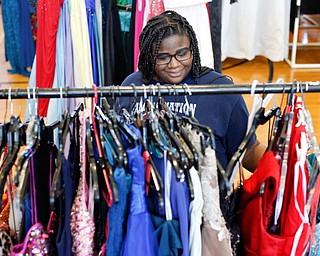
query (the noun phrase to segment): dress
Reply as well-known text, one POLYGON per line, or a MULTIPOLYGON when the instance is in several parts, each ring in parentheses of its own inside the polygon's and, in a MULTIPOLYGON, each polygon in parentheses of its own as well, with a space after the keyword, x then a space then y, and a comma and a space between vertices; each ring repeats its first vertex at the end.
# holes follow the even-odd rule
POLYGON ((87 17, 86 11, 85 0, 81 1, 69 0, 70 12, 70 21, 72 40, 73 51, 74 63, 75 76, 78 76, 79 80, 75 83, 75 87, 91 87, 93 82, 92 66, 89 37, 87 17))
MULTIPOLYGON (((131 148, 127 147, 126 151, 128 156, 128 164, 129 170, 132 175, 132 182, 130 200, 130 207, 127 225, 127 231, 123 242, 123 246, 121 255, 132 255, 132 251, 137 255, 156 255, 158 248, 157 242, 150 216, 147 207, 147 200, 145 187, 144 164, 144 160, 141 155, 142 150, 141 145, 137 145, 131 148)), ((139 135, 139 129, 131 127, 135 134, 139 135)))
MULTIPOLYGON (((70 211, 74 197, 75 191, 75 182, 73 178, 73 172, 80 170, 75 170, 74 165, 71 163, 75 162, 73 158, 74 155, 73 152, 69 154, 69 158, 67 159, 63 157, 61 182, 64 186, 64 197, 61 196, 59 199, 60 207, 60 211, 59 227, 57 235, 56 242, 57 251, 58 255, 71 256, 72 254, 71 248, 72 246, 72 240, 70 226, 70 211)), ((77 149, 73 139, 72 138, 72 145, 69 150, 73 151, 77 149)))
POLYGON ((99 86, 99 79, 97 53, 95 33, 95 28, 96 24, 94 24, 96 21, 95 2, 95 0, 86 0, 86 9, 87 13, 88 29, 89 36, 91 51, 92 70, 93 74, 93 81, 95 85, 99 86))
MULTIPOLYGON (((38 28, 37 37, 36 52, 37 56, 36 69, 37 69, 36 76, 36 83, 37 87, 42 88, 52 88, 54 78, 56 59, 56 39, 58 28, 60 12, 60 7, 64 0, 55 1, 49 0, 50 1, 39 0, 37 8, 38 28)), ((38 110, 39 116, 46 116, 49 102, 49 99, 39 99, 38 110)))
MULTIPOLYGON (((225 219, 224 220, 220 206, 219 186, 215 152, 210 146, 205 149, 205 154, 199 154, 200 165, 199 170, 203 199, 203 209, 202 207, 203 219, 201 232, 202 242, 202 246, 201 255, 206 256, 214 255, 216 251, 223 255, 232 255, 230 233, 227 227, 225 219)), ((201 141, 200 136, 197 131, 192 131, 189 137, 198 152, 201 152, 201 141)))
MULTIPOLYGON (((107 240, 106 247, 106 255, 120 255, 123 241, 125 217, 127 212, 129 196, 130 191, 132 182, 132 178, 131 174, 127 173, 123 167, 116 166, 114 170, 114 178, 118 191, 119 201, 113 204, 108 213, 108 223, 110 223, 109 227, 107 240)), ((111 165, 114 165, 114 161, 111 150, 113 150, 110 141, 106 140, 104 143, 107 157, 111 165)))
POLYGON ((289 46, 288 42, 289 34, 290 0, 280 1, 275 0, 267 1, 258 1, 242 0, 230 5, 230 1, 222 1, 222 15, 221 40, 221 60, 223 61, 228 57, 251 60, 260 55, 265 57, 273 61, 282 61, 288 56, 289 46))
MULTIPOLYGON (((183 115, 185 111, 189 109, 199 122, 212 128, 215 136, 216 144, 216 155, 222 166, 226 168, 227 164, 230 160, 232 155, 236 152, 239 146, 246 134, 248 115, 248 111, 245 103, 241 95, 229 95, 194 95, 188 96, 188 103, 185 99, 185 95, 166 96, 164 98, 167 105, 172 111, 178 115, 183 115)), ((197 84, 233 84, 230 80, 222 75, 213 71, 212 71, 198 78, 198 82, 189 75, 180 83, 183 84, 188 84, 192 85, 197 84)), ((132 84, 139 85, 143 84, 142 74, 138 71, 128 76, 121 85, 129 86, 132 84)), ((129 110, 134 98, 124 97, 119 97, 115 105, 116 110, 119 111, 123 106, 129 110)), ((254 135, 248 145, 248 147, 252 145, 256 138, 254 135)), ((157 102, 157 97, 153 95, 153 102, 157 102)), ((154 80, 149 83, 151 84, 155 84, 158 82, 154 80)))
POLYGON ((19 1, 2 0, 1 4, 2 10, 3 26, 5 37, 5 55, 6 61, 9 61, 12 69, 8 71, 14 74, 21 74, 26 76, 30 76, 30 72, 28 72, 23 64, 22 57, 22 48, 20 38, 20 25, 18 21, 17 22, 17 17, 19 17, 19 1))
MULTIPOLYGON (((189 194, 187 185, 186 181, 181 182, 176 179, 176 173, 173 167, 169 164, 169 160, 166 156, 166 151, 164 151, 163 156, 158 156, 155 154, 152 155, 153 160, 157 170, 158 170, 161 177, 164 182, 164 191, 162 191, 162 195, 164 199, 164 205, 163 209, 156 209, 156 214, 159 217, 165 217, 166 221, 155 227, 157 230, 166 229, 170 229, 168 226, 175 225, 174 221, 178 220, 179 225, 180 237, 183 251, 181 255, 189 255, 189 214, 188 216, 189 208, 189 194), (169 192, 166 193, 166 189, 169 185, 169 192), (166 174, 171 176, 169 178, 166 174), (169 184, 166 182, 169 180, 169 184)), ((165 250, 161 245, 162 234, 159 242, 160 246, 159 251, 163 254, 165 250)), ((159 202, 157 201, 157 197, 154 197, 154 205, 159 206, 159 202)), ((173 234, 170 231, 169 234, 173 234)))
POLYGON ((186 18, 195 31, 198 42, 201 60, 201 63, 206 66, 213 68, 214 67, 214 63, 212 46, 210 25, 209 16, 206 4, 212 0, 163 0, 164 6, 166 11, 171 10, 175 11, 186 18))
POLYGON ((190 216, 189 239, 189 248, 190 256, 195 256, 199 254, 202 250, 201 241, 202 237, 201 236, 201 229, 202 219, 203 213, 202 215, 203 200, 201 184, 199 175, 198 170, 197 170, 193 167, 191 167, 189 171, 190 173, 191 178, 194 191, 194 198, 190 203, 189 212, 190 216))

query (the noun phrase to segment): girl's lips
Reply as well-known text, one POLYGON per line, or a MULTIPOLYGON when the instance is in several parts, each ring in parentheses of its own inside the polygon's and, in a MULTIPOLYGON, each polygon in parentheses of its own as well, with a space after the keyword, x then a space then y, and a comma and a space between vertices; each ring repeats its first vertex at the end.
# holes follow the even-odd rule
POLYGON ((177 77, 181 76, 181 72, 171 72, 167 74, 171 77, 177 77))

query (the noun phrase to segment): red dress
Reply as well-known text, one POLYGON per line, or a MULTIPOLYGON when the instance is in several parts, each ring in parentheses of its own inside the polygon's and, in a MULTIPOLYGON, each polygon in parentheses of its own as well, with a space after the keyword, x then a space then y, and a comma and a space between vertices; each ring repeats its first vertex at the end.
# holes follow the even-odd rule
POLYGON ((302 255, 310 237, 310 226, 306 209, 307 195, 308 172, 303 160, 306 158, 306 150, 302 157, 302 161, 299 161, 297 148, 300 149, 304 147, 301 142, 301 138, 306 140, 306 131, 304 125, 296 125, 297 121, 297 113, 300 107, 299 104, 296 104, 289 147, 288 165, 285 188, 283 196, 283 201, 279 219, 279 229, 277 234, 268 233, 268 228, 273 224, 272 219, 275 204, 280 182, 280 166, 273 152, 266 152, 260 161, 257 169, 252 176, 243 182, 243 193, 241 199, 240 212, 242 240, 245 255, 302 255), (263 182, 265 185, 262 195, 260 189, 263 182))
MULTIPOLYGON (((38 0, 37 10, 38 28, 37 33, 36 56, 36 87, 41 88, 52 88, 54 78, 56 58, 56 38, 58 27, 60 12, 60 7, 64 0, 38 0)), ((39 99, 38 104, 38 116, 46 116, 50 99, 39 99)))

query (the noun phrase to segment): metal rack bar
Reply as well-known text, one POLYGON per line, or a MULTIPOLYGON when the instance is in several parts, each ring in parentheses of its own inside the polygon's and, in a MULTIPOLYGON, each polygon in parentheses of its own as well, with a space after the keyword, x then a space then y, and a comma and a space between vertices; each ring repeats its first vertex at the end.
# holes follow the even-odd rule
MULTIPOLYGON (((163 85, 115 86, 97 87, 97 92, 99 96, 109 97, 130 96, 159 95, 163 96, 172 95, 184 95, 190 93, 194 95, 223 94, 250 94, 252 90, 252 84, 224 84, 214 85, 211 84, 207 85, 163 85)), ((55 98, 71 98, 94 97, 94 88, 85 87, 83 88, 61 88, 43 89, 45 88, 23 89, 19 88, 15 89, 8 88, 4 89, 0 89, 0 99, 5 99, 12 98, 10 99, 55 98)), ((268 83, 257 84, 253 93, 287 93, 292 91, 292 86, 295 91, 311 92, 315 93, 320 91, 320 82, 287 83, 282 84, 268 83)))

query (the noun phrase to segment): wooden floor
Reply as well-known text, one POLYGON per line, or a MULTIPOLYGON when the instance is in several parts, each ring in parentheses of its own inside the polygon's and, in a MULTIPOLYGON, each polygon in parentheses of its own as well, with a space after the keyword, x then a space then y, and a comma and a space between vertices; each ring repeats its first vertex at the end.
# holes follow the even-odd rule
MULTIPOLYGON (((267 59, 258 55, 254 60, 245 62, 239 65, 234 65, 245 60, 235 59, 228 59, 223 62, 223 74, 231 76, 236 84, 246 84, 250 83, 254 80, 261 82, 268 82, 270 67, 267 59)), ((285 61, 273 63, 273 83, 279 78, 283 78, 285 82, 291 82, 295 79, 302 82, 309 81, 320 81, 320 69, 292 69, 285 61)), ((12 88, 13 93, 19 88, 27 88, 28 78, 20 75, 12 74, 8 71, 10 67, 9 63, 5 61, 4 40, 4 36, 1 15, 0 22, 0 84, 1 88, 12 88)), ((320 141, 320 93, 310 93, 305 96, 306 106, 310 111, 313 119, 313 123, 318 141, 320 141)), ((297 63, 313 62, 320 63, 320 47, 303 47, 298 50, 297 59, 297 63)), ((300 29, 299 38, 307 39, 311 42, 320 42, 320 31, 318 27, 300 29)), ((0 120, 8 119, 11 114, 11 104, 6 100, 0 100, 0 120)), ((25 104, 25 100, 13 100, 13 115, 24 115, 25 104)), ((266 125, 258 129, 258 136, 261 142, 267 144, 267 133, 268 127, 266 125)), ((243 95, 250 111, 252 101, 251 96, 243 95)), ((320 15, 316 15, 312 18, 320 22, 320 15)), ((277 102, 280 103, 282 95, 276 95, 277 102)))

